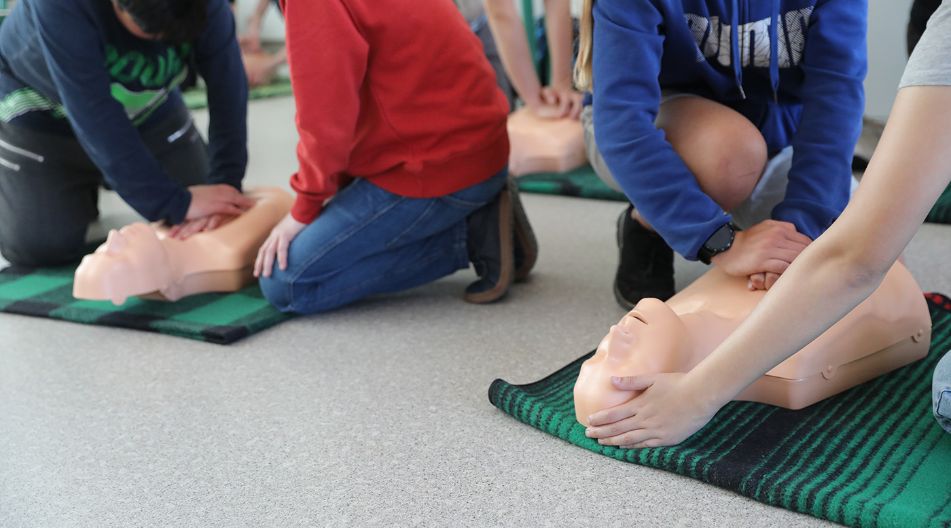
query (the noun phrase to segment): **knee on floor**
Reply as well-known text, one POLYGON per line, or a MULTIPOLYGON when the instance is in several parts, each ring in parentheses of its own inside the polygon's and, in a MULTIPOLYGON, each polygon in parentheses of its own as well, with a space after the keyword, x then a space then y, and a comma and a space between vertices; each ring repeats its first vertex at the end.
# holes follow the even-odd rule
POLYGON ((13 229, 14 236, 5 235, 0 238, 0 253, 12 264, 29 267, 53 266, 67 264, 79 261, 89 248, 85 242, 85 233, 50 233, 40 234, 32 233, 25 229, 13 229))

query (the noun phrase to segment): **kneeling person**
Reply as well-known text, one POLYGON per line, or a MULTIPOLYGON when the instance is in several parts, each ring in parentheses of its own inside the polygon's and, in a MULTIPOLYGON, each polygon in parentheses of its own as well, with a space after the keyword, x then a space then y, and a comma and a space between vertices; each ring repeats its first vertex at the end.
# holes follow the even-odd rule
POLYGON ((534 243, 516 197, 507 187, 508 140, 506 130, 508 106, 480 44, 451 2, 430 2, 423 10, 415 0, 284 0, 282 7, 285 14, 289 65, 297 106, 299 171, 290 180, 298 195, 289 215, 276 227, 260 251, 255 270, 267 299, 284 312, 312 313, 328 310, 374 294, 397 291, 428 283, 474 263, 481 278, 466 290, 469 302, 490 302, 503 296, 513 279, 526 276, 534 260, 534 243))
POLYGON ((179 224, 188 221, 184 233, 215 225, 218 214, 237 214, 252 203, 239 193, 247 162, 246 139, 247 88, 231 13, 225 0, 22 0, 0 27, 0 252, 11 263, 28 266, 53 265, 77 261, 87 249, 85 238, 88 225, 98 217, 98 187, 105 182, 147 220, 179 224), (193 59, 207 85, 211 116, 210 147, 207 152, 177 89, 193 59))

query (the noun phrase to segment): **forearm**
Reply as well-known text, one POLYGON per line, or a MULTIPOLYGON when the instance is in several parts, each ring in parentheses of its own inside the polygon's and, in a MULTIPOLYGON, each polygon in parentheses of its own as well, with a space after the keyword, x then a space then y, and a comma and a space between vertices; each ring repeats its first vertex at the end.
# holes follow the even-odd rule
POLYGON ((527 102, 540 101, 541 84, 535 69, 526 35, 519 16, 515 8, 514 0, 486 0, 485 5, 490 28, 497 45, 504 69, 515 89, 522 99, 527 102))
POLYGON ((266 15, 270 0, 259 0, 252 13, 247 20, 248 27, 253 29, 258 32, 260 31, 265 14, 266 15))
POLYGON ((210 121, 209 130, 209 151, 211 168, 210 181, 214 183, 226 183, 240 189, 247 165, 247 128, 246 121, 248 93, 245 72, 235 34, 232 14, 223 9, 210 12, 203 35, 196 43, 196 60, 199 71, 207 85, 210 121))
POLYGON ((545 19, 546 30, 548 35, 548 48, 550 56, 550 77, 548 84, 560 89, 568 89, 572 87, 571 69, 573 50, 573 24, 570 9, 570 0, 546 0, 545 5, 546 12, 545 19))
POLYGON ((259 23, 263 20, 263 18, 267 11, 268 7, 270 3, 270 0, 259 0, 255 8, 253 16, 257 19, 259 23))
POLYGON ((951 87, 915 87, 900 90, 891 117, 857 194, 842 215, 828 231, 802 253, 781 277, 745 322, 707 358, 688 374, 692 386, 718 406, 732 399, 748 385, 816 338, 871 294, 917 230, 933 203, 951 179, 951 153, 946 147, 951 141, 951 87))
POLYGON ((769 291, 767 295, 746 321, 705 360, 687 374, 692 386, 702 389, 702 394, 717 408, 732 400, 750 384, 797 351, 803 348, 835 322, 842 318, 874 291, 883 275, 856 273, 853 264, 845 254, 827 255, 821 248, 811 247, 805 250, 769 291))

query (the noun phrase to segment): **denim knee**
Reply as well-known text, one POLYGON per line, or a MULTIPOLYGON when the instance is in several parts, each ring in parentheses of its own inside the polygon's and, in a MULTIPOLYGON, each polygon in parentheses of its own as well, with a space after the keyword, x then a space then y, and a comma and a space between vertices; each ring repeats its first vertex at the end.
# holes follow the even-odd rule
POLYGON ((282 312, 293 312, 292 302, 293 298, 292 291, 293 283, 285 272, 281 272, 276 266, 270 277, 260 277, 259 284, 262 292, 266 300, 276 308, 282 312))
POLYGON ((951 432, 951 352, 947 352, 936 366, 933 378, 933 412, 938 422, 946 431, 951 432))

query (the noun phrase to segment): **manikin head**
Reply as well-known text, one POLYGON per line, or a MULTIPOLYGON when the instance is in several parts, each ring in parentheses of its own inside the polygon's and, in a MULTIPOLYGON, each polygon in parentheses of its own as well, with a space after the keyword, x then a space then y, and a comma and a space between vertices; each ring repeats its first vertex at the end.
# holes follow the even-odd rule
POLYGON ((75 274, 73 295, 77 298, 95 300, 109 300, 118 305, 123 304, 129 296, 142 295, 163 289, 173 282, 175 273, 167 252, 153 228, 143 223, 135 223, 118 230, 110 231, 106 242, 93 253, 84 257, 75 274))
POLYGON ((600 343, 594 355, 583 363, 574 390, 575 407, 577 420, 584 425, 588 425, 588 417, 595 412, 622 404, 636 396, 636 392, 616 390, 611 382, 611 376, 631 376, 651 373, 680 371, 689 360, 691 338, 682 320, 668 305, 657 299, 643 299, 610 330, 600 343))

